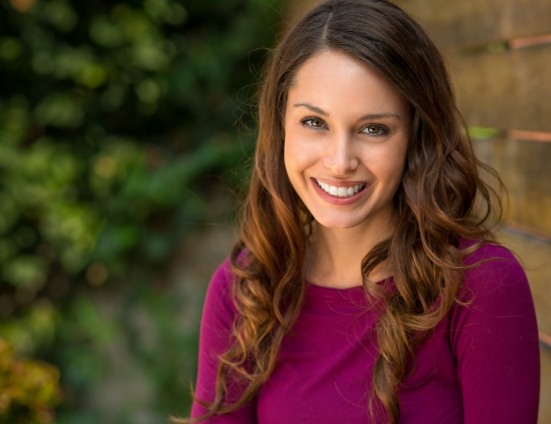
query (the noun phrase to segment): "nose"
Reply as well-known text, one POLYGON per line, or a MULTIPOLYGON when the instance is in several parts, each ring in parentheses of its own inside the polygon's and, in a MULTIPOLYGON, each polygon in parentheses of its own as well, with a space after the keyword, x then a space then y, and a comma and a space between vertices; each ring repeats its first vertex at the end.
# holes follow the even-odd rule
POLYGON ((350 138, 346 136, 338 136, 340 137, 335 137, 330 140, 323 162, 324 166, 330 170, 336 176, 344 176, 356 170, 359 164, 359 161, 354 151, 350 138))

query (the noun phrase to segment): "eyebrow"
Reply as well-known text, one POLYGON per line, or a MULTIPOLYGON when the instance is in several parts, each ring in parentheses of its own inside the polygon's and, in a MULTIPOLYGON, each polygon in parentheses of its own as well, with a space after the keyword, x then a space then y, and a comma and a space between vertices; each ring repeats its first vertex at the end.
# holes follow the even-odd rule
MULTIPOLYGON (((378 113, 374 114, 367 114, 362 116, 359 120, 372 119, 393 118, 401 120, 401 116, 397 114, 391 113, 378 113)), ((296 107, 304 107, 314 112, 323 116, 329 116, 329 113, 318 107, 312 105, 308 103, 298 103, 293 105, 296 107)))

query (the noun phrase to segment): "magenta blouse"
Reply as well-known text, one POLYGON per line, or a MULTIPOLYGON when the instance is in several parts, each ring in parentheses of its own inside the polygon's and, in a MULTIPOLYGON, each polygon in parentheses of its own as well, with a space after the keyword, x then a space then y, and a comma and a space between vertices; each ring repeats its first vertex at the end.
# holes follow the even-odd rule
MULTIPOLYGON (((540 375, 538 333, 533 303, 524 271, 511 253, 502 246, 487 244, 466 259, 467 264, 488 260, 466 272, 460 297, 469 302, 467 306, 456 304, 424 342, 416 348, 412 370, 399 387, 401 424, 535 424, 537 420, 540 375)), ((309 284, 301 312, 291 331, 284 338, 273 374, 262 387, 255 400, 239 411, 209 419, 207 423, 228 424, 377 424, 383 422, 382 417, 371 419, 367 411, 373 365, 378 353, 374 331, 378 313, 367 300, 362 287, 343 289, 325 288, 309 284)), ((237 314, 230 296, 231 274, 229 262, 225 261, 215 273, 208 288, 202 317, 196 397, 203 400, 212 400, 219 354, 232 342, 231 329, 237 314)), ((196 401, 192 408, 192 417, 200 416, 205 410, 196 401)))

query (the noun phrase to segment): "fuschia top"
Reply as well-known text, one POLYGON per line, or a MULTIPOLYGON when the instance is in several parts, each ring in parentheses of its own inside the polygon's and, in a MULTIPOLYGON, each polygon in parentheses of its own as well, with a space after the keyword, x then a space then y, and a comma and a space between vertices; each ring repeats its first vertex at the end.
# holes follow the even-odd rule
MULTIPOLYGON (((415 366, 399 387, 400 424, 535 424, 537 420, 540 375, 538 334, 533 303, 524 271, 510 252, 501 246, 487 244, 466 259, 466 264, 490 259, 466 272, 460 297, 471 302, 466 306, 456 304, 424 342, 415 349, 415 366)), ((209 419, 210 424, 379 424, 383 418, 371 419, 367 411, 373 367, 377 352, 374 330, 378 314, 367 300, 362 287, 343 289, 327 288, 309 284, 301 312, 291 331, 284 338, 273 374, 260 390, 255 400, 238 411, 209 419)), ((213 400, 215 376, 218 364, 217 355, 226 350, 232 340, 231 329, 237 313, 230 297, 231 271, 227 260, 216 271, 208 288, 202 318, 196 398, 213 400)), ((195 401, 192 410, 192 417, 200 416, 205 410, 195 401)))

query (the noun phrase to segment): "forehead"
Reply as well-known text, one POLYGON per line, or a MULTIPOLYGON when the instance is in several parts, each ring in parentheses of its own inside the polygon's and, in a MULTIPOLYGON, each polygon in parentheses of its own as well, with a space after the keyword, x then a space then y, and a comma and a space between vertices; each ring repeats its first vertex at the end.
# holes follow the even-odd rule
POLYGON ((372 68, 366 63, 346 53, 336 50, 328 49, 320 52, 307 59, 297 70, 289 88, 288 97, 290 101, 297 100, 313 102, 321 107, 325 104, 349 108, 357 107, 372 108, 377 106, 403 110, 401 109, 407 108, 405 99, 396 87, 383 76, 372 68))

